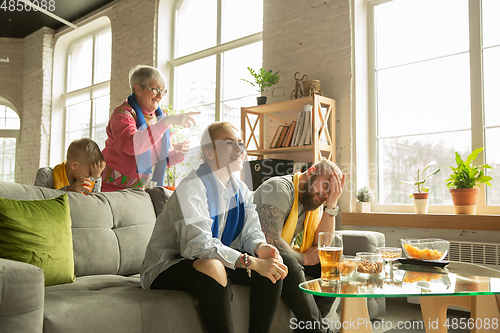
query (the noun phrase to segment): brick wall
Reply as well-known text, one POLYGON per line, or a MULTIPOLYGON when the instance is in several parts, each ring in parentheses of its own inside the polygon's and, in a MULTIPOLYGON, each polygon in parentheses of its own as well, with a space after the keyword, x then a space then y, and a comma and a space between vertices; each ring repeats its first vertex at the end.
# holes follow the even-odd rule
POLYGON ((47 165, 48 159, 50 132, 50 119, 52 94, 51 89, 52 85, 53 29, 43 28, 25 38, 23 45, 23 65, 18 74, 22 76, 23 88, 23 101, 20 136, 17 146, 16 163, 16 172, 15 181, 24 184, 33 184, 36 172, 40 165, 47 165))
POLYGON ((108 16, 111 21, 112 37, 112 46, 111 91, 110 102, 111 108, 121 103, 130 93, 128 77, 130 69, 139 64, 152 66, 156 66, 156 36, 158 1, 154 0, 141 1, 137 0, 125 0, 118 3, 109 10, 108 16))
MULTIPOLYGON (((298 71, 303 75, 307 74, 309 79, 320 80, 323 95, 336 100, 336 136, 337 146, 336 161, 344 171, 351 162, 352 147, 351 132, 351 122, 352 50, 352 46, 350 14, 350 0, 297 1, 279 0, 264 0, 263 52, 263 67, 267 70, 280 71, 280 83, 265 93, 268 97, 268 103, 288 100, 295 86, 294 74, 298 71)), ((341 208, 348 212, 349 201, 347 197, 342 200, 341 208)))
POLYGON ((0 97, 1 97, 9 101, 13 105, 20 116, 21 116, 23 103, 23 79, 22 75, 23 67, 23 48, 24 40, 17 38, 0 38, 0 58, 5 58, 9 57, 10 61, 7 63, 0 62, 0 76, 3 80, 0 80, 0 97))

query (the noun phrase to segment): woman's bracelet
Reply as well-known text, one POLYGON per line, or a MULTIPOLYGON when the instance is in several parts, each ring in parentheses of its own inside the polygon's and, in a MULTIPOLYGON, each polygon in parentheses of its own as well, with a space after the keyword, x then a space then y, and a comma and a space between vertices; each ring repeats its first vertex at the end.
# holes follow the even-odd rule
POLYGON ((247 253, 244 253, 244 263, 249 279, 251 276, 251 270, 250 267, 249 269, 250 261, 249 257, 247 253))

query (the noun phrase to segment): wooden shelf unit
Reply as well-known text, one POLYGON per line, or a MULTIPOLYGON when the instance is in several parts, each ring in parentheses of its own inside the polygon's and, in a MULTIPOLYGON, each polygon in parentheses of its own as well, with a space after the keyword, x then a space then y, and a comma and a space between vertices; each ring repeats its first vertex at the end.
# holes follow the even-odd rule
POLYGON ((248 155, 255 156, 259 159, 263 159, 266 155, 283 154, 306 152, 312 152, 314 157, 312 161, 302 161, 305 162, 316 162, 324 156, 335 163, 335 151, 336 147, 335 136, 335 100, 318 95, 314 95, 308 97, 280 102, 250 107, 241 107, 241 127, 248 155), (313 106, 312 113, 312 125, 313 131, 310 145, 275 148, 268 148, 264 145, 265 137, 271 139, 276 129, 270 128, 266 131, 264 120, 266 116, 275 120, 280 124, 289 125, 291 124, 283 120, 274 113, 292 113, 290 119, 296 120, 297 114, 302 111, 304 104, 309 104, 313 106), (249 145, 253 141, 257 149, 248 150, 249 145), (250 115, 257 116, 255 123, 252 125, 250 115), (327 142, 319 142, 321 137, 326 137, 327 142), (326 108, 326 110, 323 114, 321 107, 326 108), (259 138, 257 141, 256 134, 257 129, 259 138))

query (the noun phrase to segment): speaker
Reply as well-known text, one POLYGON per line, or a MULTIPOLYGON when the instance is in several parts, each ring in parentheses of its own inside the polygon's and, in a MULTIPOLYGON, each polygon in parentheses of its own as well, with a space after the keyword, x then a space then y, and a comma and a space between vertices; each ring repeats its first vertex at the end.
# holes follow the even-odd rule
POLYGON ((284 175, 293 174, 294 168, 294 164, 292 160, 274 159, 262 159, 247 162, 245 166, 244 175, 243 180, 249 188, 250 190, 255 191, 263 182, 272 177, 284 175))

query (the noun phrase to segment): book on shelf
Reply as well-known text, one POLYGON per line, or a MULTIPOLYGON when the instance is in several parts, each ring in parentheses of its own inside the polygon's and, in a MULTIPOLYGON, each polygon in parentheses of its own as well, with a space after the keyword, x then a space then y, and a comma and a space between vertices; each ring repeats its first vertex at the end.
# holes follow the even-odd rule
POLYGON ((291 143, 294 132, 296 125, 296 121, 293 121, 289 126, 284 140, 283 141, 281 145, 281 147, 289 147, 291 143))
POLYGON ((277 129, 273 138, 270 144, 269 148, 274 148, 281 135, 282 130, 283 132, 283 127, 286 125, 280 125, 277 129))
POLYGON ((273 148, 277 148, 281 147, 284 140, 287 134, 289 127, 288 125, 280 125, 284 127, 283 128, 281 131, 280 136, 275 145, 273 148))
POLYGON ((312 123, 310 123, 309 126, 305 139, 304 145, 311 145, 312 141, 311 143, 312 135, 312 123))
POLYGON ((301 128, 303 128, 302 120, 303 114, 302 110, 301 112, 298 113, 297 118, 295 129, 293 134, 292 139, 290 146, 297 146, 298 137, 300 136, 301 128))
MULTIPOLYGON (((309 123, 308 130, 306 134, 304 145, 311 145, 312 141, 313 125, 313 119, 312 106, 310 106, 310 110, 306 111, 309 113, 309 123)), ((317 112, 315 113, 316 117, 316 121, 318 121, 319 117, 317 112)))
POLYGON ((309 132, 310 134, 311 130, 311 127, 312 105, 310 105, 306 104, 305 106, 304 104, 304 111, 301 112, 305 115, 303 115, 303 127, 301 135, 299 140, 298 141, 297 146, 300 146, 305 145, 306 138, 309 132))

